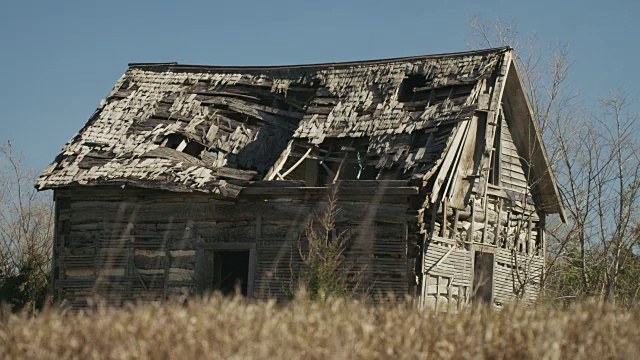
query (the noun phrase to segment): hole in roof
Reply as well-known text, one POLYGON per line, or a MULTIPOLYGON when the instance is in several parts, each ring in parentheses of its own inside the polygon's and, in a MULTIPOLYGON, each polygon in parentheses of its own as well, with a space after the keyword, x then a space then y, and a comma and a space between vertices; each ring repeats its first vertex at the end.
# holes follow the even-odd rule
POLYGON ((199 157, 200 153, 204 150, 205 146, 197 142, 192 141, 188 141, 184 149, 182 151, 185 153, 195 157, 199 157))
POLYGON ((205 148, 205 146, 197 142, 193 141, 189 139, 185 136, 181 134, 170 134, 165 137, 165 141, 163 142, 163 146, 188 154, 195 157, 199 157, 201 153, 205 148))
POLYGON ((187 139, 184 135, 178 134, 170 134, 165 137, 164 146, 169 148, 176 149, 180 146, 183 141, 186 143, 187 139))
POLYGON ((416 88, 425 87, 427 82, 425 75, 409 75, 405 77, 400 85, 398 92, 398 101, 403 102, 412 102, 414 98, 415 90, 416 88))

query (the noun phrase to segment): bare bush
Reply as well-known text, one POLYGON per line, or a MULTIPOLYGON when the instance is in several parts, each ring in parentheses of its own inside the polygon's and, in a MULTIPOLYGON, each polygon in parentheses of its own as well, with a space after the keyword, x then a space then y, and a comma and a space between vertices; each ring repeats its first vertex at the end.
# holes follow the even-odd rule
POLYGON ((607 300, 628 302, 636 299, 635 292, 619 291, 618 286, 621 273, 626 275, 625 286, 640 289, 640 279, 630 285, 629 271, 635 271, 635 252, 639 238, 633 230, 639 219, 640 155, 640 134, 636 115, 629 112, 630 96, 622 91, 608 95, 598 104, 585 105, 580 95, 570 89, 569 80, 571 64, 566 44, 544 48, 539 46, 536 36, 519 34, 516 21, 505 22, 500 20, 489 21, 473 16, 469 21, 472 34, 471 47, 496 46, 512 46, 515 50, 516 60, 519 67, 560 188, 567 214, 566 225, 555 218, 547 222, 547 268, 542 282, 553 297, 563 299, 596 296, 607 300))
POLYGON ((355 280, 349 277, 344 255, 350 238, 350 233, 346 230, 338 231, 336 222, 336 218, 340 211, 338 204, 338 184, 329 188, 326 207, 323 211, 315 213, 307 223, 304 233, 297 242, 297 251, 303 265, 292 274, 293 282, 297 288, 296 291, 304 291, 311 299, 324 301, 331 297, 345 297, 353 295, 353 291, 349 288, 349 282, 355 280))
POLYGON ((33 309, 42 306, 46 295, 51 263, 51 250, 53 234, 53 202, 48 194, 37 192, 32 185, 35 179, 35 173, 24 168, 19 155, 15 151, 10 142, 4 146, 0 146, 0 301, 8 302, 15 310, 25 307, 33 309))

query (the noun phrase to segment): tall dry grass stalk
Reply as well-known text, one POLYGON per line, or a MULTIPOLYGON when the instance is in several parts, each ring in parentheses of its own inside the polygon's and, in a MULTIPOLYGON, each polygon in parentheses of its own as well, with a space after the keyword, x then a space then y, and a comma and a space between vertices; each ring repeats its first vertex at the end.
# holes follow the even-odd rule
POLYGON ((239 298, 213 298, 188 304, 145 305, 116 309, 100 308, 92 312, 67 314, 51 308, 32 318, 20 315, 5 314, 0 324, 0 353, 4 358, 21 359, 65 358, 158 359, 174 358, 181 359, 222 358, 333 359, 352 358, 375 359, 403 358, 420 359, 438 358, 449 359, 577 359, 636 358, 640 351, 640 312, 593 304, 582 304, 566 310, 509 308, 500 312, 478 309, 457 315, 420 312, 406 303, 380 306, 341 300, 320 303, 303 299, 284 305, 273 302, 252 302, 239 298))

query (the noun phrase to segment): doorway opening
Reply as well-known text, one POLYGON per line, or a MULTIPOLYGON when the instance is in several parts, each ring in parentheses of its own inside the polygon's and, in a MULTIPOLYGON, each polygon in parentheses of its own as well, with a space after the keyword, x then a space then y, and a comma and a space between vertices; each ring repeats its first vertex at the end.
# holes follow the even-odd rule
POLYGON ((197 287, 200 293, 206 293, 215 291, 219 291, 224 295, 231 295, 238 292, 244 296, 252 296, 255 264, 255 247, 242 244, 237 246, 226 244, 207 244, 198 249, 196 263, 196 281, 197 287))
POLYGON ((491 304, 493 296, 493 283, 494 261, 494 253, 480 252, 475 252, 474 261, 473 293, 472 291, 473 300, 480 303, 491 304))
POLYGON ((213 259, 214 266, 212 290, 217 290, 221 292, 225 295, 233 295, 238 287, 243 296, 247 296, 249 267, 250 256, 248 250, 244 251, 213 251, 214 261, 213 259))

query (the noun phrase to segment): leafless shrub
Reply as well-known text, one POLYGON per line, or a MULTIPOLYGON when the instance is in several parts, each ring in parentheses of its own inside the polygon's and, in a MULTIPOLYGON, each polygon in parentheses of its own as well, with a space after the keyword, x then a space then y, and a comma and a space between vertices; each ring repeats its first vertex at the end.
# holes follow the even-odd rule
POLYGON ((315 212, 307 223, 304 233, 298 240, 296 245, 298 254, 302 263, 300 267, 292 272, 293 284, 297 287, 296 291, 302 291, 312 299, 324 301, 331 297, 345 297, 353 295, 353 291, 348 284, 354 280, 350 278, 344 255, 350 239, 350 234, 348 230, 339 231, 337 227, 336 218, 340 211, 338 200, 339 185, 335 185, 329 188, 326 208, 319 212, 315 212))
POLYGON ((47 194, 37 192, 32 185, 35 179, 35 173, 25 169, 19 156, 15 151, 10 142, 0 148, 0 300, 10 303, 15 310, 26 306, 32 309, 42 305, 47 289, 51 260, 51 250, 53 234, 53 203, 47 194))
POLYGON ((568 220, 564 225, 557 219, 551 219, 547 224, 547 264, 543 284, 552 296, 563 299, 594 296, 611 301, 629 302, 636 297, 634 289, 640 289, 639 274, 634 269, 640 269, 640 262, 635 254, 639 236, 632 230, 638 226, 640 199, 640 134, 636 115, 629 112, 630 96, 623 92, 614 92, 604 97, 598 107, 585 105, 578 94, 571 90, 569 79, 572 63, 569 59, 568 46, 562 45, 545 48, 539 46, 536 36, 519 34, 516 21, 486 20, 473 15, 469 20, 472 36, 470 47, 512 46, 538 123, 564 202, 568 220), (627 288, 620 292, 618 285, 622 273, 627 288))

